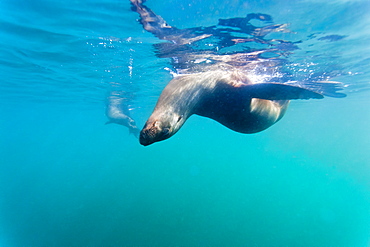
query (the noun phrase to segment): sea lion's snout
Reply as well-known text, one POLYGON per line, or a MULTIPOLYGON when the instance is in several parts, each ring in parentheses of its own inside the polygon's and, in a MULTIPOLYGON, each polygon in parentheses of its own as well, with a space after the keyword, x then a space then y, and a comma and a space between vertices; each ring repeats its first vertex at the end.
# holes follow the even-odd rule
POLYGON ((170 137, 170 128, 166 127, 162 128, 159 122, 155 121, 154 123, 150 124, 147 123, 141 131, 140 134, 139 140, 141 145, 146 146, 147 146, 156 142, 164 140, 170 137))

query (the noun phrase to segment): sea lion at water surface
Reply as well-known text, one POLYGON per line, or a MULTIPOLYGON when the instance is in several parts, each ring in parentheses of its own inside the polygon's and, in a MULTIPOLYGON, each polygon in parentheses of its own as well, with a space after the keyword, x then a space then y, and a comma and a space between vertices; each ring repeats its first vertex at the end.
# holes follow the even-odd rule
MULTIPOLYGON (((261 75, 257 71, 262 67, 265 74, 273 72, 279 60, 264 58, 260 55, 270 50, 256 50, 251 52, 219 53, 220 49, 241 43, 252 42, 264 44, 269 42, 262 38, 270 32, 284 31, 284 25, 272 25, 260 28, 255 27, 248 22, 252 19, 271 22, 269 16, 262 14, 250 14, 245 18, 235 18, 224 20, 219 20, 219 25, 229 27, 220 27, 216 26, 185 29, 181 30, 169 25, 160 17, 143 4, 143 0, 130 0, 134 10, 140 14, 140 21, 144 28, 161 39, 172 42, 156 45, 158 57, 170 57, 177 74, 169 83, 162 92, 153 112, 140 133, 140 143, 145 146, 167 139, 175 134, 190 116, 194 114, 210 118, 237 132, 244 133, 255 133, 266 129, 281 119, 286 111, 290 99, 321 99, 324 94, 336 97, 343 97, 343 94, 336 93, 338 83, 332 82, 303 83, 303 87, 292 81, 286 84, 256 80, 256 76, 261 75), (204 41, 210 38, 215 39, 208 49, 197 49, 195 43, 204 41), (251 38, 233 36, 230 32, 248 34, 251 38)), ((289 42, 273 40, 289 46, 289 42)))
POLYGON ((213 119, 233 130, 242 133, 254 133, 259 132, 271 126, 282 118, 288 106, 290 99, 296 99, 323 98, 321 94, 303 88, 275 83, 254 84, 247 78, 245 74, 234 68, 226 69, 226 68, 194 74, 183 75, 173 78, 163 91, 158 101, 152 114, 146 123, 140 134, 140 143, 145 146, 160 141, 164 140, 174 135, 191 115, 195 114, 213 119))

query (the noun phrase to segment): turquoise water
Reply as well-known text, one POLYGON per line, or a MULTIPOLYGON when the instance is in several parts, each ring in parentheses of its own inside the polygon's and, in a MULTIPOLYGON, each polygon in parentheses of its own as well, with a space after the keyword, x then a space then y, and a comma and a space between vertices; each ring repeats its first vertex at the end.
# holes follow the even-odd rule
POLYGON ((370 21, 368 1, 285 1, 190 1, 184 0, 162 1, 148 0, 147 5, 171 24, 180 28, 214 25, 219 18, 243 17, 248 13, 258 12, 271 15, 276 23, 289 23, 292 33, 283 33, 281 38, 292 41, 302 41, 288 58, 287 68, 298 78, 308 77, 318 71, 346 84, 347 97, 343 99, 326 98, 322 100, 294 101, 281 121, 264 132, 248 135, 236 133, 209 119, 192 116, 176 135, 167 140, 144 148, 122 125, 106 125, 104 100, 109 90, 118 88, 127 92, 131 100, 132 115, 141 128, 149 116, 161 91, 171 77, 166 68, 172 68, 168 60, 156 58, 153 46, 159 40, 139 26, 137 13, 131 11, 129 2, 124 0, 92 1, 2 0, 0 4, 0 205, 0 246, 198 246, 307 247, 366 247, 370 246, 370 112, 369 108, 370 70, 370 21), (346 36, 338 41, 319 39, 329 35, 346 36))

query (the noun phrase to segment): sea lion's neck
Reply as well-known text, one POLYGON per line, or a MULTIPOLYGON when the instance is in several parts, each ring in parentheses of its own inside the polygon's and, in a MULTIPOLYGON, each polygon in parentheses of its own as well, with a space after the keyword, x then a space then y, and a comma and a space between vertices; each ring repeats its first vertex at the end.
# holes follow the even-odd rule
POLYGON ((205 84, 199 82, 199 76, 191 74, 192 75, 187 75, 177 76, 170 81, 161 94, 154 111, 153 114, 158 113, 168 112, 172 112, 178 114, 182 116, 186 119, 192 115, 197 107, 203 96, 206 90, 209 90, 205 84))

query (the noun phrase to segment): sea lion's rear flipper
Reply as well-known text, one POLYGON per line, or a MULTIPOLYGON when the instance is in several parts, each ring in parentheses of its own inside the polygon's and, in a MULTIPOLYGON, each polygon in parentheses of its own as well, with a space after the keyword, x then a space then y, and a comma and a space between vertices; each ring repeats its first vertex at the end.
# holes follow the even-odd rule
POLYGON ((305 99, 320 99, 324 97, 322 94, 300 87, 285 84, 277 83, 261 83, 259 84, 250 84, 245 86, 245 90, 246 90, 248 95, 252 98, 256 98, 270 100, 282 100, 305 99))
POLYGON ((140 131, 135 125, 135 128, 131 127, 130 129, 129 127, 129 134, 133 134, 136 138, 139 138, 140 131))

